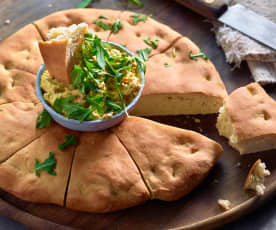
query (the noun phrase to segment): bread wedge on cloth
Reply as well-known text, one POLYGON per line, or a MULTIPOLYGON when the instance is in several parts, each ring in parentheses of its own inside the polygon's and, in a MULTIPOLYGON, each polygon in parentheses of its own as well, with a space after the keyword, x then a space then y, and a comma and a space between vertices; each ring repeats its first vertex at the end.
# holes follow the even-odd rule
POLYGON ((1 145, 0 154, 0 163, 6 160, 16 152, 22 148, 26 146, 39 137, 48 130, 46 129, 36 129, 36 120, 38 116, 43 110, 43 106, 40 104, 27 103, 19 102, 15 102, 11 103, 0 105, 0 147, 1 145))
POLYGON ((218 117, 216 126, 220 135, 224 136, 229 139, 229 144, 234 148, 241 153, 239 154, 252 153, 276 148, 276 103, 264 90, 258 83, 253 83, 243 87, 239 88, 230 94, 224 104, 220 109, 220 113, 218 117))
POLYGON ((77 24, 79 25, 74 24, 68 27, 62 27, 52 28, 47 35, 48 41, 40 41, 39 44, 40 51, 47 69, 51 75, 59 81, 65 84, 71 83, 72 72, 74 65, 80 61, 81 47, 84 40, 84 36, 88 31, 88 24, 84 23, 77 24))
POLYGON ((49 130, 43 135, 28 145, 17 152, 10 158, 2 164, 0 166, 0 187, 6 191, 24 200, 42 203, 51 203, 63 206, 64 202, 65 193, 73 155, 74 146, 71 146, 65 150, 61 151, 58 147, 59 144, 64 142, 64 135, 72 135, 72 131, 66 129, 57 125, 49 130), (56 160, 56 168, 54 171, 57 175, 51 175, 45 171, 39 171, 39 178, 35 172, 35 159, 38 159, 40 163, 46 160, 49 156, 49 152, 53 153, 56 160))
POLYGON ((113 130, 127 150, 139 168, 145 182, 151 193, 151 199, 158 199, 166 201, 173 201, 179 199, 193 190, 205 178, 220 156, 222 151, 221 146, 217 143, 204 136, 192 131, 185 130, 157 123, 146 119, 135 117, 129 117, 120 125, 112 129, 113 130))
POLYGON ((201 51, 194 43, 187 38, 183 37, 177 41, 170 49, 163 53, 155 55, 146 62, 147 68, 145 77, 146 77, 145 87, 142 96, 134 108, 132 114, 141 116, 168 115, 191 114, 206 114, 217 113, 227 95, 225 87, 221 79, 219 74, 210 60, 205 60, 202 58, 197 58, 197 60, 192 60, 189 55, 191 51, 193 54, 197 54, 201 51))
POLYGON ((123 209, 143 203, 150 198, 150 195, 135 164, 124 147, 116 136, 110 131, 103 131, 105 132, 89 133, 81 133, 80 142, 75 153, 75 158, 73 162, 71 176, 67 196, 66 207, 77 210, 102 213, 123 209))

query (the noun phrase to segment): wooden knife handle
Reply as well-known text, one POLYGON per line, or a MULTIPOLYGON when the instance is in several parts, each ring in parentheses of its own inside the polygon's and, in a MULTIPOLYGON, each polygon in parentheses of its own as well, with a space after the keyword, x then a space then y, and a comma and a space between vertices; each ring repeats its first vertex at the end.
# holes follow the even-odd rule
POLYGON ((186 7, 203 16, 209 19, 214 20, 218 18, 220 16, 226 11, 228 6, 227 5, 224 0, 175 0, 186 7))

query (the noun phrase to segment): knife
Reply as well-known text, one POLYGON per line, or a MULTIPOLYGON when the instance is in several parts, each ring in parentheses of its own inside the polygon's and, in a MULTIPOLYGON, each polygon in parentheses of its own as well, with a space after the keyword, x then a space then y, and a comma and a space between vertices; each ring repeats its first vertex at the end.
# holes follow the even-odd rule
POLYGON ((207 18, 211 20, 216 20, 229 26, 237 30, 259 42, 275 50, 276 50, 276 24, 264 17, 254 12, 239 4, 234 5, 228 7, 224 0, 175 0, 186 7, 207 18))

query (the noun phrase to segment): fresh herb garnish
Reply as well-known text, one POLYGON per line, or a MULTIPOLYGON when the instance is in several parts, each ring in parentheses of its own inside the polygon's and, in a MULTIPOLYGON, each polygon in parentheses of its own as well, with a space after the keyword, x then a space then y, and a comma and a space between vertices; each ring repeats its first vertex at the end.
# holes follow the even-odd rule
POLYGON ((173 58, 176 58, 176 51, 175 46, 172 50, 172 54, 173 58))
POLYGON ((97 18, 102 19, 108 19, 108 17, 104 15, 101 15, 97 18))
POLYGON ((36 128, 38 129, 46 127, 49 127, 51 122, 51 117, 47 110, 44 109, 39 115, 36 120, 36 128))
POLYGON ((99 27, 106 31, 111 29, 111 27, 105 23, 101 21, 97 20, 94 20, 94 23, 99 27))
POLYGON ((77 7, 74 8, 85 8, 94 1, 92 0, 82 0, 82 2, 75 6, 77 7))
POLYGON ((150 17, 152 17, 152 14, 147 15, 143 15, 143 16, 140 14, 134 14, 130 16, 135 19, 133 21, 134 25, 135 25, 142 21, 144 21, 144 22, 150 17))
POLYGON ((148 59, 148 57, 150 53, 152 50, 152 48, 144 48, 146 49, 137 50, 137 52, 139 56, 143 61, 147 61, 148 59))
POLYGON ((77 140, 74 136, 70 135, 66 136, 65 137, 66 141, 58 146, 60 150, 64 150, 66 149, 71 145, 77 145, 77 140))
POLYGON ((123 28, 123 26, 118 18, 116 20, 112 25, 112 32, 116 34, 117 32, 118 34, 119 30, 123 28))
POLYGON ((159 39, 158 41, 158 39, 152 40, 148 39, 150 38, 145 38, 144 41, 145 43, 154 49, 158 48, 159 39))
POLYGON ((144 4, 139 0, 128 0, 128 4, 129 3, 136 6, 143 8, 144 6, 144 4))
POLYGON ((35 159, 35 164, 36 176, 40 177, 40 171, 45 171, 49 173, 51 175, 56 175, 56 172, 53 171, 56 169, 56 160, 52 152, 49 152, 49 157, 43 162, 41 163, 40 164, 38 159, 35 159))
POLYGON ((202 49, 200 49, 200 53, 196 54, 192 54, 192 51, 190 51, 189 55, 190 59, 197 61, 197 58, 201 58, 205 60, 206 60, 210 59, 203 53, 202 49))
POLYGON ((166 66, 164 67, 171 67, 171 64, 167 63, 163 64, 166 66))
POLYGON ((91 106, 93 111, 96 109, 100 116, 101 115, 103 114, 103 108, 105 103, 104 102, 104 96, 102 94, 98 94, 94 96, 88 95, 86 98, 86 99, 91 106))

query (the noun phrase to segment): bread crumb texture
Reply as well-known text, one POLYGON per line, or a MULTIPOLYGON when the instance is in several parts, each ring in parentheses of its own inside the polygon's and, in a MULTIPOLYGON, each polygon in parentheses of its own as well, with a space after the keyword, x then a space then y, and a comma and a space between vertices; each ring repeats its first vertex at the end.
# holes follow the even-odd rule
POLYGON ((229 200, 219 199, 218 202, 218 204, 223 211, 226 211, 231 209, 231 205, 232 205, 230 201, 229 200))
POLYGON ((264 183, 265 177, 270 175, 270 171, 266 169, 266 167, 265 163, 261 162, 261 160, 260 159, 256 161, 251 168, 247 177, 244 187, 247 190, 253 190, 255 191, 257 195, 263 195, 265 190, 265 186, 264 183))

